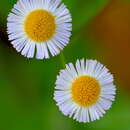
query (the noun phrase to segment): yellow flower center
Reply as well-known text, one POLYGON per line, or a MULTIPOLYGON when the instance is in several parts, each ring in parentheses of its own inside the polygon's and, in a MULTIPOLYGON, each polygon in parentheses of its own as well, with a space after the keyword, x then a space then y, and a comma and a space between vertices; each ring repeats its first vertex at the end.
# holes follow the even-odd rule
POLYGON ((100 93, 100 87, 99 83, 95 78, 88 76, 81 76, 77 78, 76 79, 72 84, 72 98, 75 102, 81 106, 86 107, 90 106, 94 104, 95 104, 99 97, 100 93))
POLYGON ((44 42, 51 39, 54 34, 56 29, 55 18, 56 17, 52 16, 52 14, 45 10, 39 9, 37 10, 35 10, 30 13, 25 19, 24 24, 24 28, 25 32, 30 39, 36 42, 44 42))

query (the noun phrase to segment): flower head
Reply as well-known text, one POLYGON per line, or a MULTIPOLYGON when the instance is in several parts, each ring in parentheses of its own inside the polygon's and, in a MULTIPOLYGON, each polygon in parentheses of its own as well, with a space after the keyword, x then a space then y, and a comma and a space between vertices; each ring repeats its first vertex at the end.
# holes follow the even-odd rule
POLYGON ((80 122, 88 122, 100 119, 100 117, 102 117, 106 110, 108 110, 111 106, 115 98, 115 91, 116 89, 113 83, 113 77, 110 73, 107 68, 95 60, 86 60, 82 59, 84 60, 77 60, 75 68, 72 63, 69 63, 64 70, 61 70, 59 76, 57 77, 55 91, 54 96, 54 100, 56 101, 59 108, 65 116, 66 115, 67 115, 80 122))
POLYGON ((29 58, 33 58, 36 54, 36 58, 39 59, 49 58, 49 53, 53 56, 54 56, 60 53, 60 49, 61 50, 68 44, 71 34, 72 26, 71 22, 72 20, 69 11, 64 4, 61 4, 61 0, 19 0, 14 6, 14 7, 8 17, 7 30, 7 31, 9 35, 9 40, 13 41, 11 42, 14 48, 23 55, 29 58))

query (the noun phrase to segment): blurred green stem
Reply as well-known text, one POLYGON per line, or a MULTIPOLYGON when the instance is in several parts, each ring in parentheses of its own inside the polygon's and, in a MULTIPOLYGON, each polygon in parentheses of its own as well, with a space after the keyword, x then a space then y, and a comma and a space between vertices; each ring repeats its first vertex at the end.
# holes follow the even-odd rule
POLYGON ((65 58, 63 52, 61 52, 60 56, 60 60, 63 68, 65 68, 66 62, 65 63, 65 58))

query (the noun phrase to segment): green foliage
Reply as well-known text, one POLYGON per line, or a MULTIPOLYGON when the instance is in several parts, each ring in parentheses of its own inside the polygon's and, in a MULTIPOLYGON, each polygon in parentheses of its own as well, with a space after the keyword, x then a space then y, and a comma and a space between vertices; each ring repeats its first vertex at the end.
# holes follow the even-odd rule
POLYGON ((63 0, 64 2, 70 10, 71 14, 72 12, 73 24, 73 31, 80 31, 78 30, 82 28, 81 27, 94 17, 105 5, 106 4, 108 3, 108 0, 83 0, 85 1, 79 0, 70 0, 72 1, 68 0, 63 0))

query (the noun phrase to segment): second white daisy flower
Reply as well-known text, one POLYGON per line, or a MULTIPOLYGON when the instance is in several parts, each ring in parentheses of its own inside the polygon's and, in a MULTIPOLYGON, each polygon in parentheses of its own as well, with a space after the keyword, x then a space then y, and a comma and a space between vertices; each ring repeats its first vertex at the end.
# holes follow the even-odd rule
POLYGON ((65 70, 61 70, 59 76, 57 77, 54 98, 56 100, 57 104, 64 115, 67 115, 80 122, 88 122, 100 119, 106 112, 105 111, 109 109, 111 106, 115 98, 115 91, 116 89, 114 84, 113 83, 113 77, 105 66, 94 60, 77 60, 76 65, 75 67, 72 63, 67 64, 65 70))
POLYGON ((68 44, 71 34, 72 26, 71 22, 72 20, 69 11, 64 4, 61 4, 61 0, 19 0, 14 6, 14 7, 8 17, 7 30, 7 31, 9 35, 9 39, 16 50, 26 57, 31 58, 35 56, 35 51, 36 53, 36 58, 39 59, 49 58, 49 54, 50 52, 52 56, 54 56, 60 53, 60 49, 61 50, 68 44))

